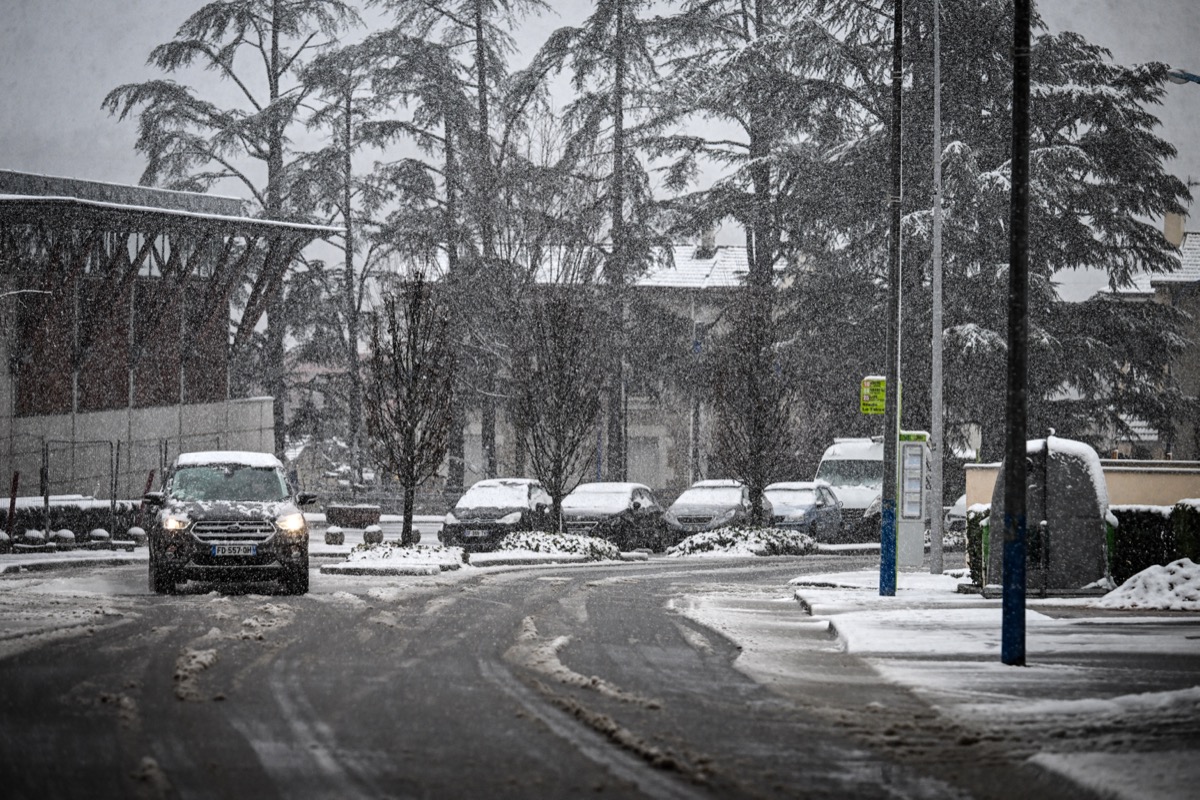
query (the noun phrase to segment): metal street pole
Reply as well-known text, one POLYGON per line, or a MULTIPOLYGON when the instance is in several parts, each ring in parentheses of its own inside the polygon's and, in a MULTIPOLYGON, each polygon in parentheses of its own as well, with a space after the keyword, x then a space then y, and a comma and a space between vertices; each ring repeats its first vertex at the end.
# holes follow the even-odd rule
POLYGON ((933 172, 932 282, 931 427, 931 489, 933 509, 930 524, 930 570, 932 574, 941 574, 943 570, 943 461, 944 457, 943 384, 943 368, 942 239, 941 111, 940 44, 940 1, 933 0, 933 121, 932 144, 933 172))
POLYGON ((1003 537, 1001 661, 1008 665, 1025 665, 1026 541, 1026 447, 1027 399, 1029 139, 1030 55, 1030 0, 1016 0, 1014 11, 1013 46, 1013 103, 1010 218, 1010 250, 1006 411, 1005 483, 1003 537))
POLYGON ((901 114, 903 66, 902 59, 903 37, 903 0, 894 0, 894 27, 892 81, 891 160, 892 182, 889 200, 891 215, 891 231, 889 251, 887 329, 885 352, 886 371, 883 458, 883 477, 881 489, 881 550, 879 592, 881 596, 894 596, 896 591, 897 547, 896 514, 897 473, 896 468, 899 425, 899 376, 900 254, 901 195, 902 190, 901 167, 901 114))

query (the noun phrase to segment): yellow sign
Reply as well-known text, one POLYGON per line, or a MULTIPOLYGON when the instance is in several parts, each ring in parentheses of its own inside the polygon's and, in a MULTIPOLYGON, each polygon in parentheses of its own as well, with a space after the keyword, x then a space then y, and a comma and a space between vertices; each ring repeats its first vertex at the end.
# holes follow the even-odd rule
POLYGON ((881 415, 885 413, 886 390, 886 378, 878 376, 868 376, 862 380, 860 387, 860 412, 869 415, 881 415))

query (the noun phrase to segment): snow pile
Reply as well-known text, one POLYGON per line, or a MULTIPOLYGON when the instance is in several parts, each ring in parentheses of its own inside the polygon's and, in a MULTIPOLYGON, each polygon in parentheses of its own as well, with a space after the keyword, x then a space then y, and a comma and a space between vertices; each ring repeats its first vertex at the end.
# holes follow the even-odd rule
POLYGON ((589 536, 561 533, 529 532, 516 532, 507 535, 499 542, 496 549, 500 551, 522 551, 558 555, 581 555, 592 561, 620 559, 620 551, 615 545, 605 540, 589 536))
POLYGON ((698 555, 719 556, 755 556, 804 555, 818 551, 816 542, 810 535, 796 531, 773 528, 762 529, 738 527, 725 527, 690 536, 666 551, 666 556, 677 557, 698 555))
POLYGON ((347 558, 347 562, 402 561, 409 563, 430 564, 459 563, 463 561, 462 548, 439 545, 419 545, 404 546, 397 540, 387 540, 379 543, 369 544, 364 543, 353 546, 347 558))
POLYGON ((1134 575, 1120 586, 1097 601, 1095 605, 1102 608, 1200 611, 1200 566, 1185 557, 1165 566, 1154 565, 1134 575))

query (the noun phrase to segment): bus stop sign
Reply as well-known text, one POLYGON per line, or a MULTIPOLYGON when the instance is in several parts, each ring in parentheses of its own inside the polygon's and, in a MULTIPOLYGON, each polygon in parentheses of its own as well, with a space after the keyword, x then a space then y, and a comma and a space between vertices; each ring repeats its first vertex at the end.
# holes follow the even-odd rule
POLYGON ((886 388, 886 379, 882 376, 868 376, 863 379, 860 385, 860 413, 870 415, 881 415, 885 413, 886 388))

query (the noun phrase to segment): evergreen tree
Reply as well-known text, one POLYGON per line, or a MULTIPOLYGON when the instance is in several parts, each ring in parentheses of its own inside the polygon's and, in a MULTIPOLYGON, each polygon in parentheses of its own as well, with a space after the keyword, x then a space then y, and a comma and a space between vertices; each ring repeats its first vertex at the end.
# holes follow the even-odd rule
MULTIPOLYGON (((148 62, 169 74, 196 66, 213 71, 236 87, 243 102, 226 107, 205 99, 194 90, 166 78, 119 86, 106 95, 102 106, 123 120, 136 112, 140 120, 136 149, 148 157, 141 183, 202 192, 221 181, 233 181, 250 196, 264 217, 278 221, 294 217, 289 196, 289 169, 293 158, 289 130, 296 124, 308 90, 297 77, 303 61, 358 18, 354 8, 341 0, 223 0, 206 4, 184 21, 172 40, 153 49, 148 62)), ((278 295, 269 303, 261 375, 274 400, 275 452, 282 455, 286 426, 285 403, 287 388, 284 349, 288 311, 299 308, 278 295)))

